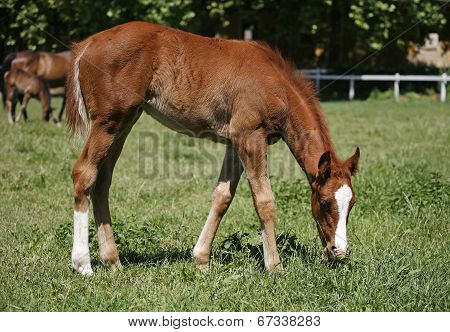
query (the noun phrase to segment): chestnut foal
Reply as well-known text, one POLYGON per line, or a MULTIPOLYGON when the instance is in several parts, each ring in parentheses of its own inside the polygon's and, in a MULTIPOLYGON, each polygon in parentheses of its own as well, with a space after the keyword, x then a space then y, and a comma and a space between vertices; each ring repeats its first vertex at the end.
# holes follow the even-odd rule
POLYGON ((267 146, 279 137, 283 139, 306 174, 312 190, 311 202, 313 215, 328 258, 344 258, 348 253, 346 230, 349 213, 355 201, 350 177, 356 172, 360 149, 346 161, 341 161, 335 154, 327 126, 314 93, 309 84, 295 73, 292 67, 275 52, 260 43, 202 37, 170 28, 142 22, 130 22, 96 34, 73 46, 73 58, 67 82, 68 102, 68 126, 72 134, 88 133, 85 146, 72 171, 75 200, 72 267, 84 275, 92 274, 88 244, 88 219, 89 203, 92 198, 94 218, 97 224, 101 262, 114 269, 121 266, 112 230, 108 196, 113 170, 127 136, 143 110, 162 123, 176 131, 198 137, 206 137, 226 144, 226 152, 218 182, 212 196, 212 206, 193 253, 196 264, 201 267, 208 267, 213 240, 219 225, 233 198, 241 173, 245 170, 250 185, 254 203, 261 225, 265 265, 268 271, 283 268, 276 248, 274 202, 267 169, 267 146))
POLYGON ((49 121, 52 111, 50 101, 50 95, 48 86, 46 81, 41 78, 20 69, 13 69, 5 73, 6 93, 6 102, 8 117, 8 122, 12 124, 19 121, 22 113, 24 117, 24 121, 28 119, 26 108, 31 97, 39 98, 42 108, 42 121, 49 121), (15 101, 19 92, 24 95, 19 115, 16 120, 12 105, 15 101))
MULTIPOLYGON (((53 89, 60 90, 64 88, 71 57, 71 52, 69 51, 55 53, 40 51, 23 51, 9 54, 4 60, 0 69, 0 74, 13 69, 21 69, 29 73, 41 77, 48 82, 51 94, 53 89)), ((66 101, 65 93, 63 94, 59 93, 58 95, 63 97, 61 108, 58 117, 58 122, 61 122, 66 101)), ((0 82, 0 86, 5 99, 6 95, 2 85, 3 82, 0 82)), ((15 111, 15 102, 11 105, 15 111)), ((2 101, 6 104, 6 99, 2 101)))

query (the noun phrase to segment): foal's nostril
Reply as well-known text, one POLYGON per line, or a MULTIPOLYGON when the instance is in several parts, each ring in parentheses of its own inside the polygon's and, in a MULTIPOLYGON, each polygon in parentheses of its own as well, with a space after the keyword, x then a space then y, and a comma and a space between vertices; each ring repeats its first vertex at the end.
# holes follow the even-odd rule
POLYGON ((331 249, 332 251, 336 251, 337 250, 336 246, 332 246, 331 249))

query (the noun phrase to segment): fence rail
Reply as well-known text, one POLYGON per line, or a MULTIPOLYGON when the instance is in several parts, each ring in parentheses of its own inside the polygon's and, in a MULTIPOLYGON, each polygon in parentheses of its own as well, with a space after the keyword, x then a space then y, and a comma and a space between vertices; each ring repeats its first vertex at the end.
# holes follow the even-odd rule
POLYGON ((326 74, 327 71, 323 69, 309 69, 307 70, 299 70, 303 75, 308 78, 315 81, 317 91, 320 91, 320 81, 349 81, 349 90, 348 94, 349 100, 353 100, 355 96, 355 81, 390 81, 394 82, 394 96, 396 101, 399 101, 400 95, 400 81, 407 81, 430 82, 441 82, 440 87, 440 101, 445 103, 446 97, 446 85, 450 77, 445 73, 441 75, 401 75, 397 73, 394 75, 332 75, 326 74))

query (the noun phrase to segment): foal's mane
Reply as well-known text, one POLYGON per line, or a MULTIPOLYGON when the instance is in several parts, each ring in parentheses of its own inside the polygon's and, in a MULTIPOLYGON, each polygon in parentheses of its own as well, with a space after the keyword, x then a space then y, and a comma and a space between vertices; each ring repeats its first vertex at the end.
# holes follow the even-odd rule
MULTIPOLYGON (((295 89, 307 106, 307 110, 306 111, 311 113, 316 121, 325 150, 330 151, 333 159, 339 161, 335 153, 335 150, 331 139, 327 122, 321 110, 316 92, 311 82, 309 81, 295 69, 294 64, 290 61, 284 59, 278 49, 274 50, 270 46, 263 42, 257 41, 250 42, 265 53, 268 58, 285 76, 295 89)), ((298 107, 294 107, 287 112, 299 112, 303 110, 298 107)))

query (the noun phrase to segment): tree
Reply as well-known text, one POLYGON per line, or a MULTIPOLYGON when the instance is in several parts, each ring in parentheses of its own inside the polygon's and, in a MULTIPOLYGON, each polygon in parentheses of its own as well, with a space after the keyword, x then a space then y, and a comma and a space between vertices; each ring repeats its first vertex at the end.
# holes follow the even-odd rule
POLYGON ((406 54, 409 43, 422 43, 428 32, 437 32, 446 39, 450 40, 450 4, 442 1, 398 0, 220 0, 213 1, 199 0, 139 0, 135 1, 121 0, 2 0, 0 6, 0 56, 4 57, 8 52, 25 49, 64 50, 73 41, 80 40, 94 33, 121 23, 134 20, 143 20, 175 27, 209 36, 217 34, 230 38, 242 38, 244 29, 252 29, 255 38, 264 41, 280 50, 284 56, 292 60, 300 67, 311 67, 320 66, 344 71, 370 55, 370 59, 363 63, 362 68, 369 66, 388 71, 398 70, 407 65, 406 54))

